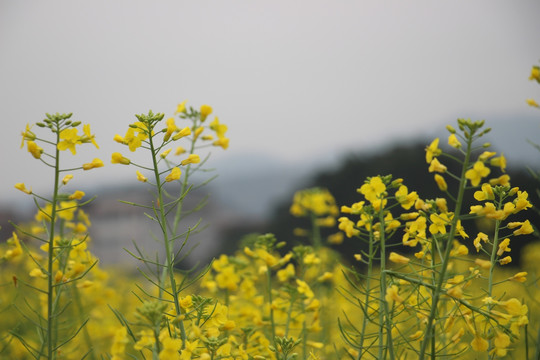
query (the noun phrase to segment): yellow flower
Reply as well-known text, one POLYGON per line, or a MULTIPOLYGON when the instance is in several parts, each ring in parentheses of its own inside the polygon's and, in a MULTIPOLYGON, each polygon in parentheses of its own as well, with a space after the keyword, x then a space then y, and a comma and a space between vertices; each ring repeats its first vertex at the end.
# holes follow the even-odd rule
POLYGON ((526 281, 528 273, 526 272, 519 272, 507 279, 522 283, 526 281))
POLYGON ((434 158, 430 164, 428 171, 431 172, 445 173, 447 171, 447 167, 439 162, 437 158, 434 158))
POLYGON ((29 141, 34 141, 36 137, 36 136, 31 130, 30 131, 31 127, 28 123, 26 126, 25 132, 23 132, 21 133, 22 137, 21 148, 23 148, 25 139, 26 140, 29 141))
POLYGON ((294 265, 289 263, 284 269, 278 270, 276 275, 277 275, 279 281, 281 282, 285 282, 294 277, 295 275, 295 270, 294 265))
POLYGON ((103 167, 104 165, 103 161, 98 158, 94 158, 91 163, 89 163, 83 164, 83 170, 89 170, 95 168, 103 167))
POLYGON ((486 243, 487 243, 489 239, 487 234, 483 233, 484 232, 479 232, 477 236, 474 240, 473 243, 478 252, 482 247, 480 242, 482 241, 486 243))
POLYGON ((339 223, 338 228, 344 232, 348 238, 350 238, 354 236, 357 236, 360 232, 359 230, 355 228, 355 223, 346 217, 342 217, 338 219, 339 223))
POLYGON ((195 141, 204 130, 204 126, 203 128, 202 126, 195 129, 193 136, 193 138, 195 141))
POLYGON ((180 300, 180 306, 184 309, 188 309, 192 307, 193 305, 192 296, 190 295, 185 296, 187 297, 182 297, 180 300))
POLYGON ((171 117, 166 120, 166 124, 167 128, 163 140, 165 142, 169 140, 173 132, 177 131, 178 129, 175 123, 174 118, 171 117))
POLYGON ((184 113, 186 112, 186 108, 185 105, 187 101, 188 100, 184 100, 184 101, 178 104, 177 107, 176 114, 180 113, 184 113))
POLYGON ((499 244, 497 254, 498 256, 502 256, 504 252, 509 252, 512 250, 509 248, 510 240, 509 238, 506 238, 499 244))
MULTIPOLYGON (((137 148, 141 146, 143 141, 147 139, 150 132, 148 128, 144 123, 140 122, 134 122, 128 129, 124 138, 123 139, 122 143, 129 146, 130 151, 134 152, 137 148)), ((152 133, 153 136, 153 130, 152 133)), ((115 138, 116 140, 116 135, 115 138)))
POLYGON ((181 350, 182 344, 182 339, 172 339, 168 337, 162 340, 162 349, 159 354, 159 360, 170 360, 181 359, 179 353, 180 348, 181 350))
POLYGON ((448 187, 446 182, 444 178, 440 175, 439 174, 435 174, 434 177, 434 179, 438 187, 441 191, 447 191, 448 187))
POLYGON ((398 304, 403 302, 403 298, 399 295, 399 290, 397 286, 396 285, 392 285, 386 289, 386 292, 385 299, 388 303, 391 308, 394 302, 398 303, 398 304))
POLYGON ((500 167, 501 171, 504 172, 505 172, 506 166, 507 164, 506 159, 502 153, 501 154, 499 157, 492 158, 490 161, 490 165, 500 167))
POLYGON ((478 186, 481 181, 482 178, 488 176, 490 172, 490 169, 485 166, 483 162, 479 161, 478 161, 472 166, 474 167, 466 171, 465 176, 467 179, 471 180, 472 187, 473 186, 478 186))
POLYGON ((79 145, 82 144, 81 137, 77 135, 77 128, 69 128, 61 131, 59 135, 60 139, 64 139, 58 143, 57 148, 62 151, 69 149, 74 156, 76 153, 75 145, 79 145))
POLYGON ((166 176, 165 181, 168 182, 169 182, 180 179, 181 174, 181 170, 177 167, 175 167, 171 169, 171 173, 170 174, 166 176))
POLYGON ((28 141, 27 144, 28 153, 29 151, 35 159, 40 159, 42 152, 43 154, 43 149, 36 144, 36 143, 32 141, 28 141))
POLYGON ((521 302, 516 298, 511 298, 511 299, 504 301, 499 302, 499 305, 503 306, 509 315, 516 316, 526 315, 528 311, 528 309, 527 305, 521 304, 521 302))
POLYGON ((116 164, 130 165, 130 160, 124 157, 123 156, 123 155, 117 152, 116 152, 112 154, 112 156, 111 163, 116 164))
POLYGON ((190 154, 187 159, 183 160, 181 163, 182 167, 183 166, 190 164, 196 164, 200 162, 200 158, 199 155, 194 154, 190 154))
POLYGON ((85 194, 84 192, 78 190, 73 193, 73 194, 68 197, 71 200, 75 199, 79 200, 83 198, 85 194))
POLYGON ((381 178, 377 176, 378 177, 372 177, 368 182, 364 184, 357 190, 364 195, 367 200, 373 203, 381 197, 382 197, 386 189, 386 185, 383 182, 381 178))
POLYGON ((144 176, 138 171, 136 171, 137 179, 139 181, 143 182, 147 182, 147 178, 144 176))
POLYGON ((448 215, 443 213, 444 214, 432 214, 430 215, 430 219, 432 223, 429 227, 429 230, 433 235, 438 233, 445 234, 446 234, 446 226, 449 224, 450 220, 448 217, 448 215))
POLYGON ((483 153, 479 155, 478 160, 483 162, 487 160, 497 154, 495 153, 497 152, 484 151, 483 153))
POLYGON ((62 182, 65 186, 73 177, 73 175, 69 174, 67 176, 66 174, 62 180, 62 182))
POLYGON ((16 183, 14 187, 19 190, 27 194, 32 194, 32 190, 26 188, 24 183, 16 183))
POLYGON ((114 141, 122 144, 126 144, 126 143, 123 137, 117 134, 116 134, 113 139, 114 141))
POLYGON ((92 143, 98 150, 99 148, 99 147, 95 140, 95 135, 91 134, 90 127, 89 123, 85 125, 83 125, 83 129, 84 135, 81 139, 81 142, 84 143, 92 143))
POLYGON ((478 259, 475 259, 475 264, 479 266, 483 269, 488 270, 491 268, 491 262, 487 260, 480 259, 476 258, 478 259))
POLYGON ((429 165, 432 162, 433 158, 438 156, 442 154, 442 150, 438 148, 439 140, 439 138, 435 138, 432 142, 426 149, 426 161, 429 165))
POLYGON ((320 282, 324 282, 330 280, 334 277, 333 273, 329 272, 324 272, 321 276, 317 278, 317 281, 320 282))
POLYGON ((510 344, 510 340, 509 336, 502 332, 498 331, 497 331, 495 336, 493 340, 493 344, 495 347, 495 352, 497 356, 502 357, 506 356, 507 352, 507 349, 510 344))
POLYGON ((481 191, 476 191, 474 194, 474 198, 479 201, 490 200, 494 200, 495 198, 495 194, 494 196, 493 190, 490 184, 487 183, 483 183, 481 187, 481 191))
POLYGON ((178 146, 175 151, 175 155, 177 156, 182 154, 186 152, 186 151, 182 146, 178 146))
POLYGON ((515 236, 520 235, 524 235, 529 234, 534 232, 534 230, 531 225, 529 220, 524 221, 526 222, 514 222, 508 223, 507 227, 511 229, 515 228, 519 226, 520 226, 520 228, 516 230, 515 229, 513 233, 515 236))
POLYGON ((41 269, 37 268, 35 268, 31 270, 29 274, 30 277, 35 277, 46 278, 47 276, 43 273, 41 269))
POLYGON ((219 146, 223 148, 225 150, 228 148, 229 144, 229 139, 225 137, 223 137, 213 142, 214 147, 215 146, 219 146))
POLYGON ((539 108, 540 106, 534 99, 527 99, 526 102, 529 106, 535 107, 539 108))
POLYGON ((512 260, 513 259, 509 256, 507 256, 499 260, 499 262, 501 265, 505 265, 511 262, 512 260))
POLYGON ((160 154, 160 157, 164 159, 171 151, 173 149, 168 149, 164 151, 160 154))
POLYGON ((329 235, 327 239, 329 244, 338 245, 343 243, 344 237, 344 236, 342 232, 339 232, 329 235))
POLYGON ((519 191, 518 189, 516 199, 515 198, 513 202, 515 206, 515 207, 512 212, 515 214, 522 210, 526 210, 528 208, 532 207, 532 205, 528 200, 528 193, 525 191, 519 191))
POLYGON ((478 352, 486 352, 488 348, 489 344, 488 341, 478 335, 475 335, 475 336, 471 343, 471 347, 474 348, 472 349, 478 352))
POLYGON ((151 346, 155 343, 155 337, 152 330, 143 330, 139 332, 139 340, 135 343, 134 348, 136 350, 141 350, 146 347, 151 346))
POLYGON ((397 191, 396 190, 395 196, 397 200, 405 210, 409 210, 414 204, 415 203, 418 196, 416 192, 414 192, 408 193, 408 189, 405 185, 401 185, 397 191))
POLYGON ((530 75, 529 80, 536 80, 540 82, 540 67, 538 66, 533 66, 531 70, 531 74, 530 75))
POLYGON ((215 118, 209 126, 211 130, 215 131, 216 135, 218 138, 222 138, 225 137, 225 134, 228 129, 227 125, 223 124, 220 123, 218 117, 215 117, 215 118))
POLYGON ((405 264, 409 263, 410 259, 404 256, 398 254, 394 252, 391 252, 389 256, 389 260, 392 262, 399 264, 405 264))
POLYGON ((297 289, 300 294, 304 294, 307 298, 312 298, 314 297, 314 293, 313 292, 307 283, 299 279, 296 279, 296 282, 298 286, 297 289))
POLYGON ((172 139, 175 141, 183 137, 191 135, 191 130, 189 127, 185 127, 179 131, 176 135, 174 135, 172 139))
POLYGON ((207 105, 201 105, 200 110, 201 117, 201 121, 204 121, 207 117, 207 116, 211 114, 213 110, 211 106, 207 105))
POLYGON ((457 149, 461 148, 462 146, 462 145, 457 138, 455 134, 451 134, 448 139, 448 144, 453 147, 457 149))
POLYGON ((490 185, 494 186, 498 185, 505 186, 510 186, 509 180, 510 182, 510 176, 505 174, 497 178, 491 179, 489 181, 490 185))

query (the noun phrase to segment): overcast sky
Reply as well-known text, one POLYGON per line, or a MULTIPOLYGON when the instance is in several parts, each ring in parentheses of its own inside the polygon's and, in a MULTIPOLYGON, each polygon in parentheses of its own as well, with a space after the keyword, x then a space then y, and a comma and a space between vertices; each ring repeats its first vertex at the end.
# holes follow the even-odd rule
POLYGON ((230 148, 225 152, 215 151, 214 162, 235 162, 248 155, 291 163, 319 157, 325 158, 353 149, 363 149, 429 132, 461 117, 485 118, 507 116, 519 127, 518 116, 529 116, 535 112, 526 106, 524 100, 534 96, 540 100, 538 86, 527 80, 531 66, 540 60, 540 1, 318 1, 135 1, 14 1, 0 0, 0 93, 2 130, 0 134, 0 201, 29 201, 12 186, 18 181, 47 192, 52 182, 52 173, 20 147, 20 133, 26 124, 42 120, 46 112, 74 112, 74 119, 90 124, 100 146, 100 151, 89 146, 75 158, 67 151, 62 157, 79 165, 99 156, 108 166, 76 175, 75 185, 134 182, 133 169, 110 164, 110 153, 125 149, 111 140, 116 133, 123 135, 136 114, 152 110, 172 115, 178 103, 186 99, 196 108, 204 103, 212 105, 220 120, 229 126, 230 148))

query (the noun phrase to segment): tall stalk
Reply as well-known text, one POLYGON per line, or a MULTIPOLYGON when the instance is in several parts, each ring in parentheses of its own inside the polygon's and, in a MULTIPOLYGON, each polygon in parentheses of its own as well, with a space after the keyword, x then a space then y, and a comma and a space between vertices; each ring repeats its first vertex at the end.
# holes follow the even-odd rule
MULTIPOLYGON (((451 228, 446 239, 441 267, 437 281, 433 293, 431 307, 425 332, 426 335, 422 341, 418 359, 422 360, 425 358, 426 350, 428 345, 436 336, 434 329, 434 321, 437 313, 439 300, 441 296, 443 283, 444 283, 450 258, 450 253, 453 246, 452 242, 456 233, 457 225, 460 215, 467 182, 465 174, 469 166, 473 140, 474 131, 471 130, 471 134, 467 138, 467 145, 465 154, 465 158, 462 165, 461 174, 459 182, 458 194, 451 224, 451 228)), ((431 354, 432 358, 436 355, 435 354, 431 354)), ((437 241, 434 237, 432 241, 437 241)))

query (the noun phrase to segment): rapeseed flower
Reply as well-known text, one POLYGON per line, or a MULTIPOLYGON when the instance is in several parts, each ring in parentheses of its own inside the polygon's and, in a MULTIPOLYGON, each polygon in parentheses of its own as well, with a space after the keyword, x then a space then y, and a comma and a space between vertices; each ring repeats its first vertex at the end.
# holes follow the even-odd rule
POLYGON ((64 139, 58 143, 57 148, 62 151, 69 149, 74 156, 76 154, 76 150, 75 146, 82 144, 82 138, 77 134, 78 130, 75 128, 69 128, 61 131, 59 135, 60 139, 64 139))
POLYGON ((440 174, 435 174, 434 177, 434 179, 440 191, 447 191, 448 187, 448 186, 443 176, 439 175, 440 174))
POLYGON ((465 177, 471 181, 472 186, 478 186, 482 179, 483 178, 489 175, 490 171, 490 169, 486 167, 482 161, 478 161, 472 166, 474 167, 466 171, 465 176, 465 177))
POLYGON ((462 145, 457 138, 455 134, 451 134, 448 139, 448 144, 453 147, 457 149, 461 148, 462 146, 462 145))
POLYGON ((513 229, 519 226, 520 228, 516 230, 513 231, 514 236, 530 234, 534 232, 534 230, 529 220, 527 220, 523 222, 512 222, 508 223, 507 227, 510 229, 513 229))
POLYGON ((174 167, 173 169, 172 167, 170 174, 166 176, 165 181, 168 182, 169 182, 180 179, 181 175, 181 171, 178 167, 174 167))
POLYGON ((414 191, 409 193, 407 187, 403 185, 401 185, 397 191, 396 190, 395 196, 398 202, 399 202, 403 209, 408 210, 413 206, 416 201, 418 197, 417 193, 414 191))
POLYGON ((143 182, 147 182, 148 179, 144 176, 138 171, 136 171, 137 179, 139 181, 143 182))
POLYGON ((31 127, 28 123, 26 126, 26 130, 25 131, 21 133, 22 137, 21 148, 23 148, 25 139, 26 140, 29 141, 33 141, 36 139, 36 135, 30 130, 31 128, 31 127))
MULTIPOLYGON (((175 141, 180 139, 181 138, 191 135, 191 130, 189 127, 185 127, 179 131, 176 135, 174 135, 172 139, 175 141)), ((178 153, 178 148, 177 151, 178 153)))
POLYGON ((207 105, 203 104, 205 105, 201 105, 200 109, 201 121, 205 121, 206 118, 211 114, 213 110, 211 106, 207 105))
POLYGON ((540 82, 540 67, 538 66, 533 66, 531 70, 531 73, 529 77, 529 80, 535 80, 538 82, 540 82))
POLYGON ((76 190, 78 191, 76 191, 68 197, 68 199, 73 200, 78 200, 82 199, 85 195, 86 194, 82 191, 76 190))
POLYGON ((130 160, 126 158, 121 154, 117 152, 115 152, 112 154, 111 163, 114 164, 119 164, 128 165, 132 162, 130 160))
POLYGON ((65 175, 62 180, 62 182, 65 186, 73 177, 73 175, 71 174, 67 174, 69 175, 65 175))
POLYGON ((94 158, 91 163, 87 163, 82 165, 83 170, 88 170, 96 168, 103 167, 104 165, 103 161, 98 158, 94 158))
POLYGON ((398 254, 394 252, 391 252, 389 256, 389 260, 392 262, 399 264, 408 264, 410 260, 410 259, 404 256, 398 254))
POLYGON ((530 98, 531 99, 527 99, 526 102, 528 105, 533 107, 540 108, 540 106, 534 99, 530 98))
POLYGON ((447 171, 447 167, 439 162, 437 158, 434 158, 431 162, 428 170, 429 172, 433 172, 444 173, 447 171))
POLYGON ((16 183, 14 187, 19 190, 27 194, 32 194, 32 190, 31 189, 27 189, 24 183, 16 183))
POLYGON ((442 150, 438 148, 439 140, 439 138, 435 138, 432 142, 426 149, 426 161, 429 165, 432 162, 433 158, 434 158, 442 154, 442 150))
POLYGON ((184 166, 190 164, 196 164, 200 162, 200 158, 199 155, 195 154, 190 154, 186 160, 181 161, 181 165, 184 166))
POLYGON ((90 126, 89 124, 85 124, 84 126, 83 124, 83 131, 84 135, 80 139, 82 143, 92 143, 98 150, 99 148, 99 147, 95 140, 95 135, 93 134, 91 134, 90 126))
POLYGON ((186 106, 187 100, 184 100, 184 101, 178 104, 177 107, 176 112, 174 113, 178 114, 181 113, 185 113, 186 111, 186 106))
POLYGON ((28 141, 27 144, 28 153, 29 151, 35 159, 40 159, 42 154, 44 150, 40 147, 33 141, 28 141))

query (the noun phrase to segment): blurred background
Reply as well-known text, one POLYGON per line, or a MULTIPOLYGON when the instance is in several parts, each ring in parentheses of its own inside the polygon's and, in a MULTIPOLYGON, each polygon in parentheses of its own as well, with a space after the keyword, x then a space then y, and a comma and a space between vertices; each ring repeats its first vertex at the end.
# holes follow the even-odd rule
MULTIPOLYGON (((229 126, 230 147, 226 150, 213 149, 208 165, 220 176, 192 197, 193 203, 210 193, 209 205, 189 222, 202 217, 209 226, 194 239, 200 243, 195 257, 205 261, 218 251, 228 251, 245 233, 273 231, 283 240, 292 240, 292 227, 296 226, 288 214, 293 192, 308 186, 325 186, 334 192, 340 206, 358 201, 355 190, 367 176, 390 173, 405 178, 424 197, 435 196, 422 149, 436 136, 446 139, 445 124, 454 124, 457 118, 485 119, 493 130, 487 139, 508 158, 512 178, 530 187, 529 194, 536 188, 525 168, 540 169, 540 155, 526 140, 540 142, 540 115, 524 103, 526 98, 540 98, 538 85, 527 80, 531 69, 540 59, 538 43, 540 5, 539 1, 455 1, 451 2, 411 1, 164 1, 0 1, 0 98, 2 114, 0 137, 0 242, 8 238, 13 230, 7 220, 24 221, 32 217, 33 201, 12 186, 21 181, 38 193, 49 194, 53 181, 52 172, 20 148, 21 132, 27 124, 42 120, 46 112, 74 113, 73 119, 89 123, 101 148, 81 147, 76 157, 67 152, 63 157, 65 167, 78 166, 99 156, 107 166, 76 175, 69 187, 98 197, 87 209, 93 222, 90 232, 97 254, 105 264, 131 261, 125 250, 134 241, 146 243, 150 253, 153 247, 144 215, 117 200, 150 202, 150 194, 135 180, 135 169, 110 164, 111 152, 127 150, 112 140, 115 134, 124 134, 135 115, 151 110, 173 116, 177 104, 186 99, 193 108, 208 103, 222 122, 229 126)), ((128 154, 133 161, 145 163, 143 152, 128 154)))

